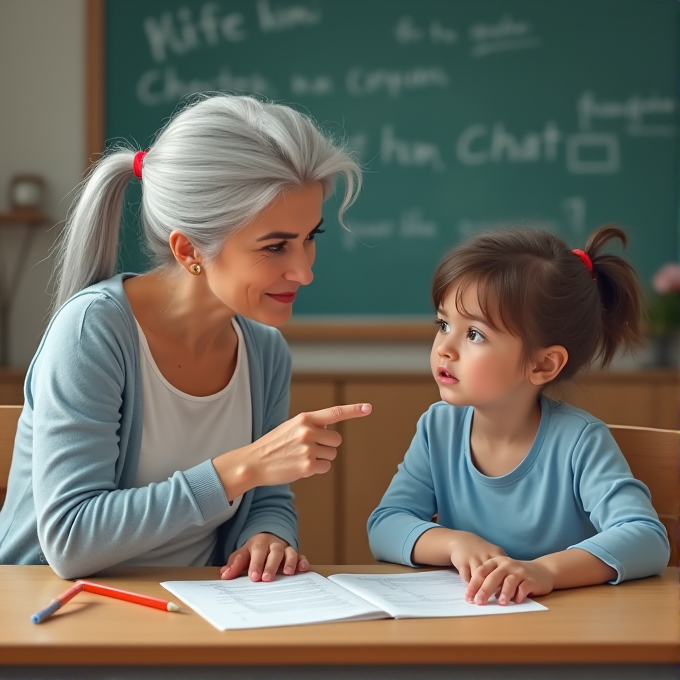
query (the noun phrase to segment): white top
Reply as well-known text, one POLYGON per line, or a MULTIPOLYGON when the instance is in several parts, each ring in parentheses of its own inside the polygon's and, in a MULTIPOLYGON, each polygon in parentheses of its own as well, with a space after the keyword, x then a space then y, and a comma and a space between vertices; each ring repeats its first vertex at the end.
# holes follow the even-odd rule
MULTIPOLYGON (((179 470, 186 470, 209 459, 251 443, 252 439, 252 418, 248 360, 244 339, 239 325, 234 318, 232 322, 238 338, 237 360, 234 373, 228 385, 216 394, 199 397, 183 393, 168 382, 160 371, 153 358, 146 338, 138 323, 143 393, 143 419, 142 440, 135 486, 142 487, 165 480, 179 470)), ((222 515, 205 524, 188 527, 172 540, 125 562, 124 565, 149 566, 160 563, 173 566, 207 566, 217 542, 217 527, 235 514, 242 500, 240 495, 232 501, 229 509, 222 515)))

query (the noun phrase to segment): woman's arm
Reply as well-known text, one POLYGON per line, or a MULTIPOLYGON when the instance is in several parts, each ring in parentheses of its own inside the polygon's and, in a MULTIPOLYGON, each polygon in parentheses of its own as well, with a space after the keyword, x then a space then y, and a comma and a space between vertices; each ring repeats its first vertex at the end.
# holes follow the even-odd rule
MULTIPOLYGON (((126 456, 133 454, 135 433, 130 428, 131 413, 125 420, 121 415, 135 399, 129 372, 134 363, 134 345, 127 321, 116 304, 102 294, 87 293, 79 296, 63 307, 50 324, 31 369, 27 396, 33 412, 32 465, 33 491, 39 541, 44 555, 57 574, 63 578, 84 576, 133 557, 167 542, 189 526, 200 525, 226 511, 229 505, 221 483, 210 460, 184 472, 178 472, 166 481, 143 488, 120 488, 121 477, 126 471, 126 456)), ((137 395, 136 407, 141 408, 141 395, 137 395)))

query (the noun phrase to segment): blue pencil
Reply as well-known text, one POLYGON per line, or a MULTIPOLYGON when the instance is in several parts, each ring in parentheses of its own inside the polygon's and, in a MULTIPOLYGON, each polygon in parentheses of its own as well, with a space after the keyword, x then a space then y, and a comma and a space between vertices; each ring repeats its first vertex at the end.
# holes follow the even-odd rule
POLYGON ((54 599, 43 609, 31 616, 31 621, 36 624, 40 623, 54 613, 77 594, 85 589, 82 583, 77 583, 61 595, 54 599))

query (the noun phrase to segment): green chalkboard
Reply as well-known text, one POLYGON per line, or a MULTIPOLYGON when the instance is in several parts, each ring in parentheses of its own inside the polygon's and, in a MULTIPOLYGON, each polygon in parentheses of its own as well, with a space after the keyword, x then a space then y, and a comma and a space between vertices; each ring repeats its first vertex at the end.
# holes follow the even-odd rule
MULTIPOLYGON (((612 0, 108 0, 105 12, 105 131, 108 142, 124 136, 144 147, 186 94, 203 90, 253 91, 304 110, 332 133, 346 135, 366 169, 364 192, 348 215, 351 234, 338 227, 332 201, 324 212, 329 229, 319 240, 315 283, 299 292, 295 317, 344 316, 365 319, 430 315, 428 288, 433 269, 444 251, 468 235, 502 224, 537 224, 560 234, 575 247, 583 245, 588 232, 605 221, 622 224, 631 236, 629 256, 646 286, 658 265, 678 257, 678 143, 677 139, 678 41, 678 5, 676 1, 612 0)), ((131 189, 122 249, 122 267, 138 270, 146 266, 139 253, 135 218, 139 187, 131 189)))

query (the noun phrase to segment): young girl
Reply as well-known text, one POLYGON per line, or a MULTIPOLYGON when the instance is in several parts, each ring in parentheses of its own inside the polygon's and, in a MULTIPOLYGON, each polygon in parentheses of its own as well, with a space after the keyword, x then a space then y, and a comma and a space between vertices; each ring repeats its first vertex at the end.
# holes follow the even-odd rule
POLYGON ((468 584, 465 598, 480 605, 496 594, 500 605, 559 589, 639 578, 662 572, 669 559, 668 537, 652 506, 647 488, 635 479, 605 424, 582 410, 546 397, 542 390, 598 360, 603 367, 610 362, 619 346, 632 347, 639 343, 640 290, 632 267, 621 258, 600 252, 608 241, 618 239, 626 246, 625 233, 609 225, 592 234, 584 251, 573 250, 552 234, 526 230, 510 230, 481 234, 447 254, 436 271, 431 290, 439 328, 431 353, 431 367, 442 398, 421 417, 414 440, 382 500, 368 520, 370 548, 377 559, 413 565, 454 566, 468 584))

